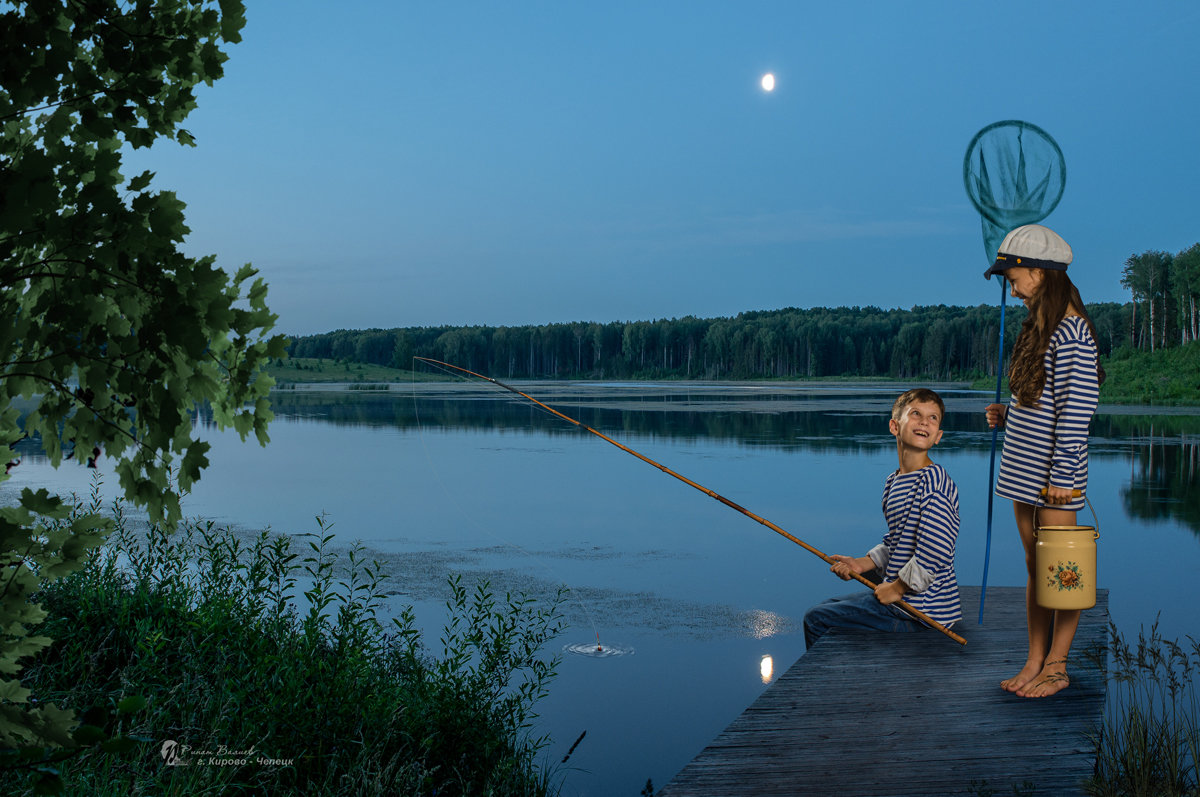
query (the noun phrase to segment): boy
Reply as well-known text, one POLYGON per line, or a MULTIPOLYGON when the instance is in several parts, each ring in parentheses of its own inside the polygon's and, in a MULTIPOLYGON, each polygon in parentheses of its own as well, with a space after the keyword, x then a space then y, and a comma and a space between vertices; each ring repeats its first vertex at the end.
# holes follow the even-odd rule
POLYGON ((960 524, 957 487, 943 468, 931 461, 928 451, 940 441, 945 405, 936 391, 915 388, 902 394, 893 405, 889 428, 896 440, 899 468, 885 479, 882 506, 888 530, 881 543, 860 558, 834 554, 831 571, 848 581, 853 573, 863 574, 876 569, 883 579, 873 593, 865 591, 828 600, 808 611, 804 619, 806 647, 811 647, 821 635, 834 627, 891 631, 916 631, 925 625, 895 605, 900 599, 947 627, 962 618, 954 562, 956 540, 960 524))

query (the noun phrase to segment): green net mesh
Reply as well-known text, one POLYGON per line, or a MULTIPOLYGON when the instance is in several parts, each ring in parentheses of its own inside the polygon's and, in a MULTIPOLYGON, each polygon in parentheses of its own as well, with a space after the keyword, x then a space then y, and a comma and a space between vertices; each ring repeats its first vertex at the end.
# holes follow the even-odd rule
POLYGON ((1041 221, 1058 205, 1065 187, 1066 167, 1062 151, 1052 137, 1036 125, 1018 120, 1008 120, 991 124, 979 131, 970 142, 964 159, 963 178, 967 193, 981 217, 986 260, 990 266, 1005 235, 1016 227, 1041 221))

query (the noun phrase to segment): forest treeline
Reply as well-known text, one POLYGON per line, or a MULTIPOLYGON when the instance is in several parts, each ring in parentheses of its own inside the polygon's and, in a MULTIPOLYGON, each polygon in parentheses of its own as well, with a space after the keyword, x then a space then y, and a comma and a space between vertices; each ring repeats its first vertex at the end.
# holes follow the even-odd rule
MULTIPOLYGON (((996 306, 965 307, 938 305, 901 310, 872 307, 819 308, 745 312, 733 317, 703 319, 694 317, 652 321, 559 323, 536 326, 409 327, 390 329, 342 330, 292 338, 289 353, 296 358, 322 358, 411 369, 413 356, 442 360, 498 378, 605 379, 760 379, 847 376, 957 380, 996 375, 1001 309, 996 306)), ((1097 329, 1101 355, 1143 343, 1149 337, 1134 325, 1148 315, 1129 302, 1088 304, 1088 311, 1097 329)), ((1005 314, 1005 350, 1009 352, 1026 312, 1023 306, 1007 306, 1005 314)))
POLYGON ((1200 339, 1200 245, 1196 244, 1175 254, 1161 250, 1151 250, 1133 255, 1126 260, 1122 274, 1121 284, 1131 292, 1135 313, 1131 328, 1136 330, 1135 346, 1143 350, 1154 351, 1186 344, 1200 339))

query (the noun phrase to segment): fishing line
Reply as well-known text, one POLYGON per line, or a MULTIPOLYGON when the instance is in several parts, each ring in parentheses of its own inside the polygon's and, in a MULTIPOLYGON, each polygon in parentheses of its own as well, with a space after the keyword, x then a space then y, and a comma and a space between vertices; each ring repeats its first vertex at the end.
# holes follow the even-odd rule
MULTIPOLYGON (((600 438, 646 463, 702 492, 712 498, 765 526, 817 556, 827 563, 833 565, 835 560, 777 525, 717 493, 695 482, 652 459, 547 405, 529 395, 495 379, 456 365, 423 357, 413 358, 436 367, 446 367, 482 379, 523 397, 556 416, 600 438)), ((967 640, 901 599, 894 604, 915 618, 959 643, 965 645, 967 640)), ((851 572, 850 576, 872 590, 878 586, 859 574, 851 572)))
MULTIPOLYGON (((416 389, 416 369, 412 373, 412 393, 414 413, 421 447, 434 480, 447 499, 446 503, 453 506, 464 520, 475 529, 524 555, 551 576, 551 580, 560 584, 566 590, 575 606, 583 613, 595 636, 595 643, 578 643, 564 645, 563 650, 572 654, 603 658, 635 653, 632 647, 617 645, 602 645, 594 618, 583 600, 567 582, 545 562, 539 560, 527 549, 487 529, 474 517, 464 510, 460 496, 454 496, 447 487, 434 463, 424 435, 416 389)), ((468 382, 468 379, 445 368, 436 368, 459 382, 468 382)))

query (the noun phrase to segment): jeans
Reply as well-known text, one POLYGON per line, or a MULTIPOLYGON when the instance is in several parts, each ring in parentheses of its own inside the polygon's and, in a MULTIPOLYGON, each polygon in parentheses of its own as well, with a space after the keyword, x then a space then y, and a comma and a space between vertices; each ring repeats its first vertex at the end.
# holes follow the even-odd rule
POLYGON ((864 590, 855 593, 831 598, 810 609, 803 618, 806 648, 811 648, 818 638, 833 628, 842 628, 891 632, 905 632, 921 630, 925 625, 895 606, 880 604, 873 592, 864 590))

